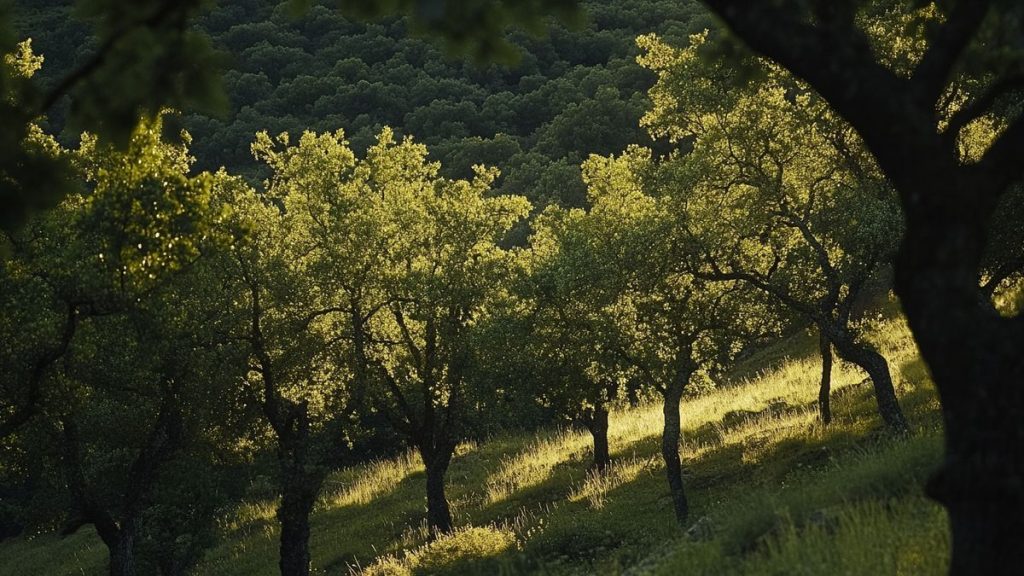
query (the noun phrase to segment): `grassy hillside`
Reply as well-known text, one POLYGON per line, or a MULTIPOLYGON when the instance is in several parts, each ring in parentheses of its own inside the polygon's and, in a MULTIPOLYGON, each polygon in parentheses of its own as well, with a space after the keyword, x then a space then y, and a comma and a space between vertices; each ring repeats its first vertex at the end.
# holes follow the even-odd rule
MULTIPOLYGON (((414 454, 342 471, 331 479, 314 519, 311 545, 315 567, 323 574, 824 574, 942 574, 949 544, 943 512, 921 494, 923 482, 940 457, 941 435, 936 398, 906 326, 899 317, 873 321, 868 330, 890 362, 903 406, 916 431, 911 438, 892 438, 883 434, 864 375, 844 363, 835 368, 834 424, 825 430, 817 422, 814 402, 820 369, 811 339, 800 334, 737 367, 737 374, 753 374, 703 397, 684 400, 682 419, 685 431, 683 451, 694 527, 686 534, 675 525, 659 455, 660 405, 614 412, 610 433, 615 465, 605 477, 588 476, 589 436, 575 430, 551 430, 534 436, 497 438, 483 444, 462 446, 449 474, 449 495, 460 530, 450 537, 427 544, 422 467, 414 454)), ((205 557, 198 574, 220 576, 277 574, 274 502, 253 502, 224 517, 221 541, 205 557)), ((63 539, 47 535, 0 544, 0 574, 36 575, 98 574, 104 570, 105 550, 92 532, 63 539)))

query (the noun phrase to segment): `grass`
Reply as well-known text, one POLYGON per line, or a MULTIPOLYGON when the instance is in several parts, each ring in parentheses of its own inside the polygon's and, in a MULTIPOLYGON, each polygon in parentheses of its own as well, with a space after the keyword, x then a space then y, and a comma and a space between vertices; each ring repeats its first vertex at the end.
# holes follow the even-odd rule
MULTIPOLYGON (((938 402, 906 325, 891 308, 863 326, 889 361, 901 402, 916 432, 911 438, 892 438, 882 429, 864 373, 847 364, 835 364, 832 426, 818 424, 815 403, 820 368, 814 337, 801 333, 743 361, 727 385, 703 396, 683 400, 683 457, 693 522, 704 528, 690 537, 675 524, 659 450, 661 406, 649 405, 612 413, 609 434, 614 463, 605 475, 588 474, 590 441, 585 431, 551 430, 532 435, 500 437, 481 444, 461 446, 448 474, 448 493, 459 530, 431 543, 425 528, 424 473, 415 453, 340 471, 330 479, 313 517, 311 547, 315 573, 332 575, 529 574, 939 574, 944 572, 949 547, 944 512, 923 497, 921 486, 942 452, 938 402)), ((248 502, 223 521, 220 542, 204 558, 196 573, 219 576, 276 574, 277 535, 273 501, 248 502)), ((104 571, 105 551, 93 533, 85 531, 67 539, 44 535, 0 543, 0 572, 27 576, 98 574, 104 571)))

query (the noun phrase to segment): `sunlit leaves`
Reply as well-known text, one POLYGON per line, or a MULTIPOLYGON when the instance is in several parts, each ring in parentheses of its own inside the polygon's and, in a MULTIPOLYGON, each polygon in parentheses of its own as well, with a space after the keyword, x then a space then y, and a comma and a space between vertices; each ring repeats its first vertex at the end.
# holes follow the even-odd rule
POLYGON ((209 236, 223 214, 210 211, 211 175, 189 176, 191 160, 184 146, 169 144, 163 141, 163 116, 152 119, 138 123, 127 148, 123 151, 101 143, 94 136, 86 135, 75 157, 91 189, 84 199, 82 222, 100 241, 96 258, 109 267, 122 284, 126 281, 142 290, 164 275, 182 268, 199 255, 199 244, 209 236))
POLYGON ((895 197, 857 136, 816 95, 777 67, 763 62, 761 79, 739 86, 715 64, 699 57, 706 37, 694 35, 688 48, 669 48, 653 37, 643 41, 648 53, 640 61, 659 74, 654 109, 644 118, 653 133, 691 140, 693 151, 665 162, 685 198, 688 226, 704 255, 725 270, 749 272, 772 281, 784 291, 810 305, 892 256, 902 228, 895 197))

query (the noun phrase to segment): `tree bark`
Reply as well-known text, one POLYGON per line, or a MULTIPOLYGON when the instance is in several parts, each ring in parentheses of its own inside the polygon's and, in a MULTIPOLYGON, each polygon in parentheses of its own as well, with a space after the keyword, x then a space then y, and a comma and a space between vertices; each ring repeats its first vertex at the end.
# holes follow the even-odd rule
POLYGON ((866 371, 872 383, 878 411, 884 422, 893 431, 900 434, 909 433, 910 428, 899 405, 892 381, 887 361, 879 352, 870 345, 847 338, 833 339, 833 345, 841 358, 858 366, 866 371))
POLYGON ((661 451, 666 467, 666 473, 676 519, 681 526, 686 523, 689 513, 689 507, 683 484, 682 471, 679 449, 681 434, 680 403, 688 375, 685 380, 677 377, 663 392, 663 412, 664 420, 661 451))
POLYGON ((311 442, 307 406, 303 403, 294 404, 282 399, 285 404, 288 415, 287 422, 278 432, 281 501, 276 514, 281 526, 279 567, 283 576, 306 576, 310 574, 311 558, 309 548, 310 529, 309 519, 323 480, 323 472, 308 461, 311 442))
POLYGON ((977 266, 966 264, 980 260, 981 244, 964 211, 951 205, 948 212, 915 217, 908 211, 908 231, 897 266, 896 287, 916 339, 941 396, 945 429, 945 460, 928 485, 928 494, 948 509, 952 536, 951 574, 1016 574, 1024 564, 1024 548, 1020 544, 1020 534, 1024 534, 1024 427, 1020 418, 1024 411, 1024 329, 1021 318, 1000 318, 991 307, 977 303, 977 266))
POLYGON ((593 443, 593 456, 592 469, 603 474, 611 463, 608 438, 609 414, 603 404, 599 404, 582 419, 585 426, 592 435, 593 443))
POLYGON ((109 571, 111 576, 135 576, 136 572, 135 557, 135 535, 134 530, 129 527, 125 527, 120 530, 115 543, 109 549, 109 571))
POLYGON ((436 447, 420 447, 420 453, 425 465, 426 475, 427 509, 427 518, 428 526, 433 537, 450 533, 453 527, 450 509, 445 493, 445 476, 454 452, 454 445, 450 449, 447 445, 436 447))
POLYGON ((833 362, 832 347, 831 342, 824 331, 819 331, 819 344, 822 361, 822 372, 818 396, 818 400, 821 422, 826 426, 830 424, 832 420, 830 404, 831 380, 831 375, 833 362))
POLYGON ((300 465, 293 461, 285 465, 288 469, 284 472, 286 476, 282 483, 281 501, 278 507, 277 516, 281 526, 279 567, 283 576, 306 576, 310 575, 311 558, 309 548, 310 529, 309 520, 318 492, 319 482, 313 475, 300 469, 300 465))

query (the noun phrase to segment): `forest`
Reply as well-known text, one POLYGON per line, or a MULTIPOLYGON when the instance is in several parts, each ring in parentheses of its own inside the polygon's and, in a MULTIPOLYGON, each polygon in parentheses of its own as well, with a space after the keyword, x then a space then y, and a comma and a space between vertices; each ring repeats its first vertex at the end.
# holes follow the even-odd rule
POLYGON ((0 442, 0 573, 145 575, 696 574, 1019 574, 1024 561, 1024 319, 1024 6, 1008 0, 790 0, 752 5, 738 0, 571 0, 369 1, 35 0, 0 6, 0 442))

